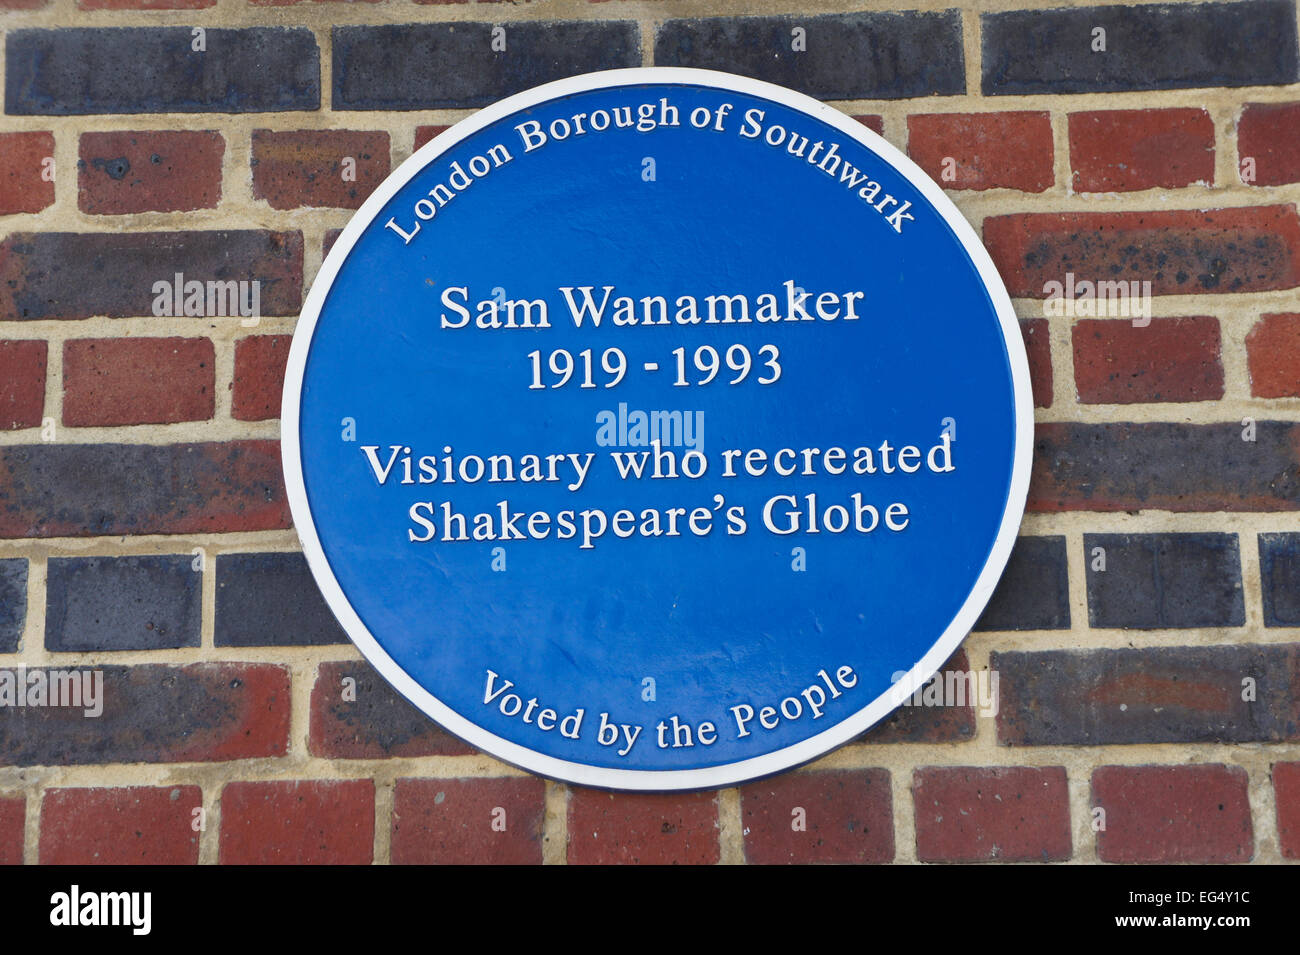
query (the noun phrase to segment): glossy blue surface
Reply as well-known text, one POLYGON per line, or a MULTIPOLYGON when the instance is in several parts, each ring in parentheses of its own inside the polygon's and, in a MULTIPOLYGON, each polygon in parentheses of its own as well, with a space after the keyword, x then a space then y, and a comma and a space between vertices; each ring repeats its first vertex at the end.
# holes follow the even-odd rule
POLYGON ((786 748, 860 711, 930 650, 966 600, 993 546, 1008 498, 1015 432, 1012 374, 995 308, 961 242, 906 178, 862 144, 805 113, 739 92, 679 85, 589 91, 552 101, 488 127, 435 158, 392 199, 355 244, 331 288, 311 342, 302 394, 300 435, 308 500, 325 555, 351 605, 390 657, 439 700, 489 733, 555 758, 601 767, 659 770, 716 766, 786 748), (785 312, 787 280, 811 293, 863 291, 858 320, 761 323, 575 328, 560 287, 616 286, 613 296, 690 295, 775 293, 785 312), (408 516, 413 503, 449 501, 471 520, 505 500, 511 512, 706 507, 715 517, 708 536, 600 537, 589 550, 576 540, 411 541, 426 530, 408 516), (697 479, 621 480, 609 452, 644 450, 598 444, 598 415, 625 410, 701 412, 708 473, 697 479), (381 485, 362 447, 387 464, 393 445, 441 460, 447 445, 456 455, 596 454, 580 491, 555 483, 401 483, 402 462, 381 485), (748 475, 722 476, 726 449, 872 448, 917 445, 922 465, 918 473, 748 475), (838 154, 911 208, 899 231, 841 181, 785 150, 738 134, 750 109, 814 142, 838 143, 838 154), (516 125, 665 98, 679 109, 680 126, 574 135, 525 153, 516 125), (778 535, 762 527, 763 504, 775 495, 813 493, 823 509, 859 494, 881 514, 875 531, 778 535), (772 385, 758 385, 759 361, 745 382, 675 387, 674 349, 733 345, 778 347, 782 377, 772 385), (447 287, 468 287, 468 299, 545 299, 550 328, 441 328, 447 287), (385 222, 412 229, 414 202, 498 143, 513 157, 456 195, 406 244, 385 222), (595 350, 597 388, 533 388, 532 352, 595 350), (787 696, 801 701, 801 717, 740 736, 733 705, 776 706, 787 696), (489 669, 536 703, 529 724, 484 701, 489 669), (714 723, 713 745, 658 746, 655 725, 676 715, 683 724, 714 723), (846 665, 857 678, 813 720, 805 690, 846 665), (644 730, 626 755, 597 738, 601 715, 644 730), (535 715, 548 706, 560 717, 585 711, 577 740, 537 729, 535 715), (690 126, 691 109, 733 103, 722 132, 690 126), (952 418, 951 472, 933 473, 924 463, 952 418), (626 378, 607 389, 599 355, 614 346, 627 356, 626 378), (909 509, 906 530, 886 530, 885 509, 897 501, 909 509), (743 505, 748 531, 729 536, 723 513, 743 505), (340 439, 345 417, 356 421, 356 442, 340 439), (504 547, 505 571, 492 569, 497 547, 504 547))

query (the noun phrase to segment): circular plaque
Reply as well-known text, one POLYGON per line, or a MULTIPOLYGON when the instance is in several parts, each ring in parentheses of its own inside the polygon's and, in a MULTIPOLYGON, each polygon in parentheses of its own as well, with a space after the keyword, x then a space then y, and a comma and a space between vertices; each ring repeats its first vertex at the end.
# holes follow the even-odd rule
POLYGON ((365 203, 331 249, 306 301, 289 357, 282 418, 285 477, 303 549, 325 598, 362 653, 404 697, 450 731, 503 760, 551 777, 608 788, 669 790, 720 786, 780 771, 853 739, 885 716, 942 666, 974 624, 1004 568, 1022 515, 1029 473, 1033 413, 1027 363, 1012 305, 977 235, 934 182, 884 140, 834 109, 777 86, 710 71, 638 68, 576 77, 512 96, 448 129, 401 165, 365 203))

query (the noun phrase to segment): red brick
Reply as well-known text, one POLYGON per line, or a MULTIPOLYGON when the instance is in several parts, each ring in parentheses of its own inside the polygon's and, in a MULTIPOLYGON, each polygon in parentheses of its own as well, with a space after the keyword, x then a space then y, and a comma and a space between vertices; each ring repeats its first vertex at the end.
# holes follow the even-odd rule
POLYGON ((322 244, 322 251, 323 257, 327 257, 343 230, 341 229, 327 229, 324 236, 322 244))
POLYGON ((895 853, 890 775, 885 769, 866 769, 784 774, 745 786, 740 790, 746 861, 757 864, 822 863, 880 863, 892 861, 895 853))
POLYGON ((518 778, 432 779, 400 779, 396 782, 391 832, 391 861, 395 864, 466 864, 525 865, 542 863, 542 830, 545 813, 545 783, 537 777, 518 778))
POLYGON ((25 799, 21 796, 0 798, 0 865, 20 865, 23 861, 25 834, 25 799))
POLYGON ((1246 343, 1252 396, 1262 398, 1300 397, 1300 314, 1270 314, 1262 316, 1246 337, 1246 343))
POLYGON ((20 341, 0 341, 0 430, 12 430, 39 426, 42 420, 46 379, 47 343, 43 341, 24 340, 20 341))
POLYGON ((204 9, 215 6, 217 0, 77 0, 79 8, 85 10, 171 10, 204 9))
POLYGON ((199 786, 51 789, 46 792, 42 805, 40 824, 39 863, 49 865, 192 865, 198 862, 200 833, 196 827, 194 809, 202 807, 202 794, 199 786))
POLYGON ((878 134, 883 135, 883 117, 879 115, 869 114, 864 114, 851 117, 878 134))
POLYGON ((1283 185, 1300 181, 1300 103, 1279 104, 1248 104, 1244 109, 1238 124, 1238 150, 1240 175, 1240 161, 1250 156, 1254 161, 1254 178, 1251 184, 1258 186, 1283 185))
POLYGON ((1081 320, 1073 326, 1073 348, 1077 394, 1082 403, 1182 402, 1216 400, 1224 395, 1224 374, 1220 358, 1220 333, 1218 319, 1206 316, 1182 318, 1151 318, 1148 326, 1136 326, 1129 320, 1081 320))
POLYGON ((568 809, 568 861, 572 864, 716 864, 720 858, 717 794, 713 792, 678 794, 613 793, 582 788, 571 790, 568 809))
POLYGON ((0 10, 29 10, 40 9, 49 3, 49 0, 0 0, 0 10))
POLYGON ((1071 113, 1068 119, 1069 146, 1074 190, 1078 192, 1118 192, 1162 188, 1177 188, 1200 182, 1212 185, 1214 181, 1214 123, 1206 110, 1194 108, 1114 110, 1071 113))
MULTIPOLYGON (((13 132, 0 134, 0 215, 37 212, 53 204, 55 200, 55 182, 43 179, 45 168, 43 161, 54 154, 55 142, 51 132, 13 132)), ((0 0, 0 9, 6 8, 4 2, 0 0)))
POLYGON ((256 129, 252 135, 253 196, 266 200, 275 209, 318 207, 358 208, 390 171, 389 137, 386 131, 367 132, 327 130, 279 131, 256 129), (344 181, 343 160, 350 157, 355 161, 355 181, 344 181))
POLYGON ((376 671, 363 661, 321 663, 311 695, 309 750, 312 754, 332 759, 378 759, 398 757, 446 756, 474 755, 476 749, 443 729, 395 691, 376 671), (344 695, 345 680, 351 680, 348 699, 344 695))
POLYGON ((236 341, 232 405, 232 415, 236 420, 253 421, 276 419, 280 414, 283 383, 292 335, 266 335, 247 337, 236 341))
POLYGON ((428 143, 435 137, 450 127, 446 125, 421 125, 416 127, 414 139, 414 149, 417 150, 428 143))
POLYGON ((966 114, 921 114, 908 116, 908 153, 943 188, 979 190, 1003 187, 1028 192, 1043 192, 1054 183, 1053 137, 1049 113, 1028 111, 966 114))
POLYGON ((188 211, 218 207, 222 194, 222 164, 226 143, 217 131, 130 131, 83 133, 79 142, 78 203, 81 210, 89 214, 110 215, 150 212, 188 211))
POLYGON ((1105 829, 1097 837, 1098 856, 1103 862, 1164 863, 1221 863, 1249 861, 1253 855, 1253 829, 1247 793, 1248 778, 1245 769, 1217 764, 1174 766, 1103 766, 1094 771, 1092 778, 1093 805, 1105 810, 1105 829))
POLYGON ((1070 859, 1072 849, 1067 778, 1063 767, 1011 767, 1005 768, 927 767, 914 770, 913 782, 918 860, 925 862, 1005 862, 1058 861, 1070 859))
POLYGON ((1246 292, 1293 288, 1300 284, 1300 219, 1294 204, 1223 209, 1109 213, 1031 213, 985 218, 983 239, 1012 297, 1047 298, 1047 284, 1064 282, 1069 272, 1078 280, 1150 281, 1153 295, 1246 292))
POLYGON ((132 339, 85 339, 64 342, 63 358, 63 422, 70 427, 168 423, 212 419, 214 412, 214 345, 209 338, 136 338, 132 339))
POLYGON ((219 862, 223 864, 292 865, 347 864, 360 865, 372 863, 375 826, 375 789, 372 779, 340 781, 231 782, 222 792, 219 862))
POLYGON ((1300 762, 1275 763, 1272 772, 1276 806, 1279 847, 1283 857, 1293 859, 1300 858, 1300 762))
MULTIPOLYGON (((290 675, 284 667, 268 664, 234 663, 205 663, 173 668, 156 666, 156 686, 171 688, 180 683, 189 694, 198 689, 193 685, 211 681, 218 685, 196 699, 193 709, 183 712, 168 725, 161 718, 170 700, 149 707, 147 699, 135 705, 136 723, 157 719, 156 725, 135 726, 134 740, 129 732, 123 732, 123 746, 135 745, 138 756, 123 761, 217 762, 229 760, 283 756, 287 750, 290 718, 290 675), (169 750, 165 738, 169 733, 178 737, 169 750)), ((122 709, 131 701, 123 700, 122 709)))
POLYGON ((1028 361, 1031 385, 1035 407, 1051 408, 1053 398, 1054 380, 1051 362, 1050 325, 1046 318, 1024 319, 1019 321, 1028 361))

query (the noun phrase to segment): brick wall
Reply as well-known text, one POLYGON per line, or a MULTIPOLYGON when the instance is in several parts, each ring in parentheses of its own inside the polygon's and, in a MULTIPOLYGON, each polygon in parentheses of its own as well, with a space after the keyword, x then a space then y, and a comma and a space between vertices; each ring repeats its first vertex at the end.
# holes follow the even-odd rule
POLYGON ((1281 861, 1300 857, 1300 84, 1295 0, 1049 8, 1032 0, 916 0, 900 11, 847 12, 851 3, 536 0, 520 4, 261 0, 0 0, 4 110, 0 118, 0 668, 100 668, 108 691, 99 718, 52 708, 0 708, 0 862, 612 862, 1281 861), (605 794, 524 776, 448 736, 395 696, 352 648, 315 591, 290 524, 278 459, 279 389, 296 313, 328 245, 371 189, 433 133, 506 94, 578 71, 653 64, 723 68, 807 91, 871 125, 938 179, 985 240, 1016 302, 1031 362, 1038 426, 1029 510, 1005 582, 950 669, 998 672, 1001 707, 905 707, 860 740, 803 769, 735 789, 673 796, 605 794), (155 314, 146 291, 175 275, 261 282, 261 320, 155 314), (1075 278, 1150 282, 1150 321, 1045 308, 1046 284, 1075 278), (507 52, 491 51, 492 26, 506 27, 507 52), (806 29, 806 53, 790 49, 795 26, 806 29))

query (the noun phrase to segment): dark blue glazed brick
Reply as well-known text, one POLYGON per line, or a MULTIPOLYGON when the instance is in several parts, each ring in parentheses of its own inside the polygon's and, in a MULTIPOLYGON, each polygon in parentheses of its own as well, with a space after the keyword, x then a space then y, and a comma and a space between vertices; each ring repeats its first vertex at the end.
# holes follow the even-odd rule
POLYGON ((1298 71, 1295 0, 1245 0, 1241 2, 1157 4, 1002 12, 982 15, 983 94, 1073 93, 1288 84, 1296 82, 1298 71), (1095 29, 1105 30, 1105 51, 1093 51, 1095 29))
POLYGON ((1026 537, 1018 538, 1005 570, 986 608, 973 629, 978 631, 1070 629, 1070 618, 1066 540, 1064 536, 1026 537))
POLYGON ((270 439, 166 445, 101 444, 83 445, 49 443, 0 446, 0 538, 223 533, 291 527, 291 517, 283 482, 279 443, 270 439))
POLYGON ((216 558, 216 597, 215 642, 217 646, 269 646, 347 644, 348 638, 321 595, 302 553, 255 553, 222 555, 216 558))
POLYGON ((989 665, 1001 674, 997 737, 1002 745, 1056 746, 1161 743, 1279 742, 1300 739, 1300 644, 1261 646, 1148 647, 1131 649, 1065 650, 1033 652, 993 652, 989 665))
POLYGON ((937 12, 875 13, 811 16, 745 17, 669 20, 660 27, 655 38, 655 64, 659 66, 697 67, 731 72, 785 86, 822 99, 887 99, 964 93, 966 89, 960 14, 955 10, 937 12), (804 30, 802 51, 793 50, 796 28, 804 30))
POLYGON ((51 558, 48 565, 45 643, 47 650, 63 652, 110 650, 151 650, 198 646, 200 642, 201 572, 194 567, 195 558, 189 555, 51 558))
POLYGON ((47 683, 60 674, 81 674, 83 691, 88 677, 97 702, 85 700, 91 708, 72 706, 0 706, 0 766, 55 766, 148 763, 182 763, 282 757, 287 751, 290 722, 290 675, 287 668, 265 664, 203 663, 179 667, 155 664, 72 666, 45 669, 47 683), (97 704, 103 711, 91 716, 97 704))
MULTIPOLYGON (((179 272, 187 282, 258 282, 260 316, 294 316, 301 308, 303 273, 303 233, 254 230, 204 230, 103 233, 13 232, 0 239, 0 321, 15 321, 149 316, 159 296, 154 292, 155 281, 172 282, 179 272)), ((231 312, 228 301, 221 311, 231 312)))
POLYGON ((1094 627, 1146 629, 1242 626, 1245 622, 1238 537, 1234 534, 1208 533, 1167 533, 1159 534, 1084 534, 1090 624, 1094 627), (1105 570, 1094 569, 1101 566, 1096 548, 1104 550, 1105 570))
POLYGON ((0 653, 15 653, 19 648, 26 618, 27 600, 26 596, 28 573, 28 561, 22 558, 0 559, 0 653))
POLYGON ((320 56, 313 32, 304 28, 205 29, 205 51, 194 51, 191 27, 103 28, 24 29, 10 32, 6 44, 6 113, 21 115, 65 115, 167 112, 220 112, 231 113, 320 109, 320 56))
POLYGON ((1179 512, 1248 511, 1246 512, 1300 511, 1300 421, 1256 421, 1248 441, 1239 422, 1198 425, 1167 422, 1128 422, 1106 423, 1041 422, 1036 425, 1034 455, 1027 508, 1031 512, 1165 510, 1179 512))
POLYGON ((1273 627, 1300 627, 1300 533, 1268 533, 1259 535, 1259 550, 1265 626, 1273 627))
POLYGON ((505 51, 493 50, 493 23, 467 22, 335 27, 333 31, 333 91, 331 107, 336 110, 401 110, 480 107, 531 87, 582 73, 641 66, 639 31, 636 23, 615 21, 529 21, 503 24, 505 51))
POLYGON ((312 755, 335 759, 380 759, 396 757, 449 756, 471 755, 478 751, 433 722, 400 694, 375 670, 364 661, 322 662, 311 696, 311 715, 309 733, 309 750, 312 755), (349 687, 353 691, 345 697, 343 687, 349 687))

